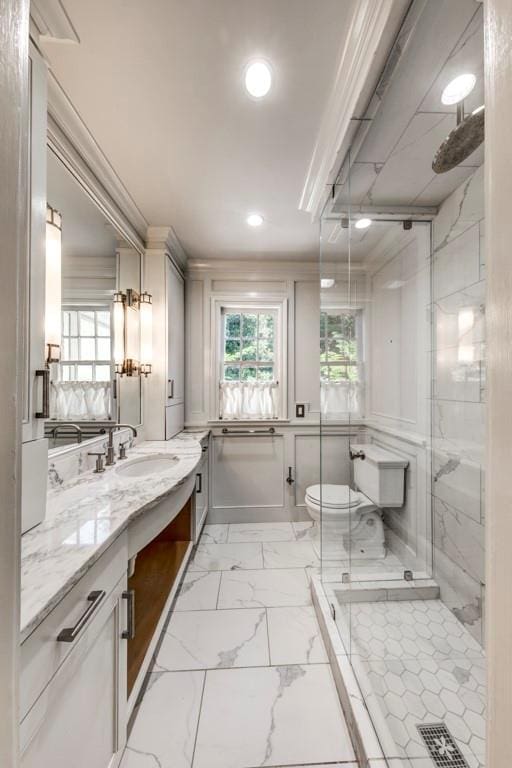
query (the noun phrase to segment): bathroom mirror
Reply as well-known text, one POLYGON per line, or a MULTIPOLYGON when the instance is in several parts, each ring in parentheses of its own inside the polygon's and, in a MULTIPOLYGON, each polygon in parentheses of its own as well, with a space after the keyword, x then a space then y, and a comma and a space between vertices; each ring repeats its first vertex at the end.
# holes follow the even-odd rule
MULTIPOLYGON (((121 376, 116 374, 114 340, 114 298, 116 293, 131 291, 137 296, 141 291, 141 254, 127 243, 53 151, 47 147, 47 252, 54 229, 60 239, 61 277, 52 290, 47 281, 46 329, 48 342, 48 327, 53 313, 56 326, 60 322, 60 349, 48 350, 50 374, 50 417, 45 424, 45 433, 49 440, 49 451, 55 451, 63 446, 96 437, 114 422, 141 425, 141 376, 121 376), (53 220, 58 226, 52 228, 53 220)), ((52 265, 47 254, 47 273, 52 265)))

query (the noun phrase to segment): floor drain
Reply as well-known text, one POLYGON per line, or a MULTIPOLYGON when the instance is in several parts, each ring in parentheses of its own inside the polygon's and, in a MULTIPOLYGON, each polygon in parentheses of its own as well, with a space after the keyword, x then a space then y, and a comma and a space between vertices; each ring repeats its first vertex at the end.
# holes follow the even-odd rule
POLYGON ((438 768, 447 768, 448 765, 452 768, 469 768, 466 761, 449 731, 444 723, 418 725, 417 728, 428 750, 433 761, 438 768))

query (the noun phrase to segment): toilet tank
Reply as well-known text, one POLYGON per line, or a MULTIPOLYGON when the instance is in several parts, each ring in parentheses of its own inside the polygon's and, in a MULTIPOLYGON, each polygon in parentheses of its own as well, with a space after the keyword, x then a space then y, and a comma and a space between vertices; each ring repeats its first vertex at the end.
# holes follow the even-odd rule
POLYGON ((355 453, 363 451, 365 458, 354 458, 354 482, 358 490, 362 491, 370 500, 380 507, 402 507, 404 503, 405 487, 405 471, 408 465, 408 461, 393 453, 374 444, 351 444, 351 451, 355 453))

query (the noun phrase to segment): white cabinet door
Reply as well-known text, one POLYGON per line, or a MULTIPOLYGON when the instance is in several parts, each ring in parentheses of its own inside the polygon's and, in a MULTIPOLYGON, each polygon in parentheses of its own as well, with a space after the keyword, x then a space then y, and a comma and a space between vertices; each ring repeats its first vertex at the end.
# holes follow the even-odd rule
POLYGON ((46 206, 47 100, 47 68, 45 62, 35 49, 31 46, 29 61, 30 89, 29 161, 30 185, 30 198, 27 202, 30 235, 28 239, 26 280, 25 293, 26 297, 25 314, 23 387, 23 425, 22 430, 23 442, 44 438, 44 419, 36 417, 35 413, 43 410, 43 390, 41 377, 36 376, 36 370, 44 370, 45 356, 44 338, 46 206))
POLYGON ((170 260, 167 258, 167 297, 168 329, 167 333, 168 343, 168 372, 167 405, 172 405, 184 402, 184 371, 185 367, 184 342, 185 317, 184 310, 184 280, 170 260))
POLYGON ((126 640, 120 638, 125 624, 122 596, 126 581, 125 576, 107 599, 90 626, 76 642, 77 644, 21 723, 20 733, 22 746, 21 768, 71 768, 107 768, 118 764, 125 741, 126 675, 126 640))

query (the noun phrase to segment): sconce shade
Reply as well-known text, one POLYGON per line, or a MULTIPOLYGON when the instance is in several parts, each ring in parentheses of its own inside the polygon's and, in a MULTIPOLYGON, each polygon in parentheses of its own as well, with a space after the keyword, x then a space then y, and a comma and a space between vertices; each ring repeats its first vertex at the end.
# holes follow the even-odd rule
POLYGON ((47 363, 60 361, 61 334, 61 299, 62 295, 61 280, 62 245, 61 241, 62 227, 61 215, 49 205, 47 205, 46 228, 46 271, 45 294, 45 333, 46 357, 47 363))
POLYGON ((152 360, 152 295, 144 291, 140 297, 140 350, 141 372, 147 376, 151 372, 152 360))
POLYGON ((122 373, 125 359, 125 321, 124 294, 119 292, 114 295, 113 306, 114 345, 114 361, 116 372, 122 373))

